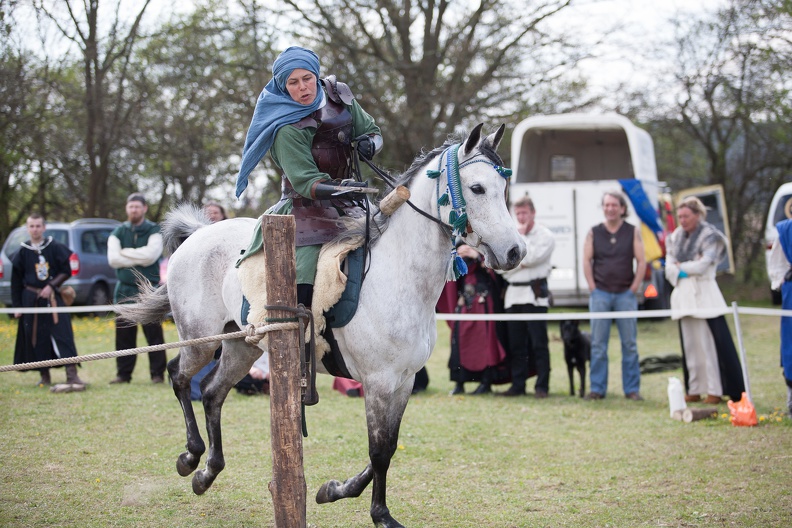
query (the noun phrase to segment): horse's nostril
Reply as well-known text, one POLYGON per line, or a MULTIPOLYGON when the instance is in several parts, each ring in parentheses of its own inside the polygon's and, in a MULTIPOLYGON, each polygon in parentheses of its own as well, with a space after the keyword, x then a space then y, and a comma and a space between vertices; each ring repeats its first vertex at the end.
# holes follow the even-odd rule
POLYGON ((516 245, 509 250, 507 254, 508 262, 512 268, 513 267, 520 262, 522 258, 520 248, 516 245))

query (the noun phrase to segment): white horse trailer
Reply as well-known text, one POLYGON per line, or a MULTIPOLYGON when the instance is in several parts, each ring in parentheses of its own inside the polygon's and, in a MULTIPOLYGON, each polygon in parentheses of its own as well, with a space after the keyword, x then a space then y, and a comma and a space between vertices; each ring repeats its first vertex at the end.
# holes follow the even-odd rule
MULTIPOLYGON (((622 190, 621 180, 638 180, 649 202, 645 205, 657 214, 659 189, 652 139, 646 131, 637 127, 625 117, 614 113, 598 114, 571 114, 533 116, 515 126, 512 138, 511 162, 513 171, 510 194, 511 203, 528 193, 537 209, 537 221, 545 225, 555 234, 556 244, 552 259, 553 268, 548 283, 557 306, 587 305, 589 293, 583 270, 582 256, 585 238, 590 228, 604 220, 601 204, 602 193, 611 190, 622 190)), ((656 294, 646 308, 667 308, 668 288, 662 276, 662 270, 649 264, 652 271, 640 293, 639 302, 643 302, 646 289, 651 284, 649 296, 656 294)), ((631 204, 627 221, 638 227, 642 224, 631 204)))

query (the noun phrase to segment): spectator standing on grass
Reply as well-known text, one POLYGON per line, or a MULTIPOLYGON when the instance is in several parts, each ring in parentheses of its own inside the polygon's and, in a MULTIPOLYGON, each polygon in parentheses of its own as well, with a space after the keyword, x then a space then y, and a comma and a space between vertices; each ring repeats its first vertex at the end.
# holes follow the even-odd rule
MULTIPOLYGON (((59 288, 71 276, 70 257, 73 251, 50 236, 44 237, 46 225, 42 215, 35 213, 27 217, 26 226, 30 239, 22 244, 12 261, 11 285, 12 306, 16 308, 65 306, 59 288)), ((13 316, 19 320, 14 359, 14 364, 19 364, 78 356, 76 349, 70 315, 66 313, 41 313, 23 314, 17 311, 13 316)), ((67 384, 85 386, 84 382, 78 377, 76 364, 65 365, 67 384)), ((41 378, 36 385, 40 387, 52 385, 49 368, 39 368, 41 378)))
MULTIPOLYGON (((117 282, 114 293, 115 304, 131 303, 139 291, 137 281, 138 274, 156 286, 160 281, 159 262, 163 249, 163 241, 159 225, 146 219, 148 209, 145 197, 139 193, 133 193, 127 198, 126 207, 127 220, 113 231, 108 240, 108 259, 110 266, 116 269, 117 282)), ((116 350, 137 348, 137 324, 117 316, 115 321, 116 343, 116 350)), ((138 355, 116 357, 117 374, 110 384, 130 383, 138 355)), ((163 383, 166 366, 166 351, 149 352, 149 371, 152 382, 156 384, 163 383)), ((152 346, 164 343, 163 329, 159 322, 141 325, 148 344, 152 346)))
MULTIPOLYGON (((504 332, 502 322, 490 321, 447 321, 451 331, 450 338, 451 351, 448 364, 451 379, 456 384, 450 395, 465 394, 464 383, 478 381, 480 385, 471 393, 476 395, 491 393, 492 384, 507 383, 510 379, 506 352, 500 338, 504 332)), ((502 297, 503 279, 492 270, 483 265, 483 259, 477 250, 465 244, 460 244, 457 249, 458 255, 464 259, 468 272, 456 280, 447 283, 437 304, 437 311, 441 313, 480 314, 502 313, 503 309, 502 297)))
MULTIPOLYGON (((552 268, 550 259, 555 246, 554 234, 546 227, 535 222, 536 210, 531 197, 525 196, 515 202, 513 207, 518 229, 526 242, 527 252, 521 263, 515 268, 502 273, 508 284, 504 300, 505 312, 516 314, 547 314, 550 303, 547 279, 552 268)), ((530 371, 535 370, 537 377, 534 396, 539 399, 547 398, 549 389, 550 363, 547 328, 547 321, 533 320, 535 321, 507 321, 508 356, 510 356, 512 383, 511 387, 499 396, 517 396, 525 394, 525 387, 530 371)))
MULTIPOLYGON (((625 196, 620 191, 607 191, 601 200, 605 221, 592 228, 588 233, 584 245, 583 263, 585 276, 590 290, 589 308, 592 313, 632 311, 638 310, 636 294, 644 275, 646 266, 643 244, 639 229, 624 220, 629 212, 625 196)), ((608 346, 613 319, 591 319, 591 353, 590 376, 591 392, 585 396, 586 400, 598 400, 606 398, 608 383, 608 346)), ((621 342, 622 360, 622 386, 626 398, 637 401, 643 400, 640 394, 640 367, 637 346, 637 318, 615 318, 621 342)))
POLYGON ((707 393, 705 404, 720 404, 723 394, 729 394, 734 401, 739 401, 744 388, 742 370, 736 349, 724 316, 701 315, 702 310, 722 309, 726 311, 727 305, 715 279, 717 266, 727 252, 727 240, 719 230, 705 221, 707 209, 697 197, 684 199, 677 207, 678 226, 667 239, 666 277, 674 287, 671 297, 671 308, 681 314, 673 316, 679 320, 687 389, 686 402, 696 402, 702 399, 702 394, 707 393))
MULTIPOLYGON (((783 220, 776 225, 778 236, 773 245, 769 259, 771 284, 772 289, 781 291, 782 299, 782 310, 792 310, 792 220, 783 220)), ((781 344, 781 365, 783 369, 783 374, 787 388, 787 405, 788 411, 792 417, 792 317, 784 316, 781 320, 780 340, 781 344)))

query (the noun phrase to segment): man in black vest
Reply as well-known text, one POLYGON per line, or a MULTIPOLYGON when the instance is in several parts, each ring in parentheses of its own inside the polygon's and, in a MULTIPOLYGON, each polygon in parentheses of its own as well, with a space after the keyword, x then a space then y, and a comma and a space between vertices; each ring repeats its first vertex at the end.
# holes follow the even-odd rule
MULTIPOLYGON (((163 249, 163 243, 159 225, 144 218, 148 209, 145 197, 138 193, 133 193, 127 199, 126 207, 127 221, 114 230, 108 240, 108 260, 111 267, 115 268, 118 279, 114 294, 114 303, 133 303, 132 297, 139 293, 136 273, 141 275, 154 285, 160 282, 159 262, 163 249)), ((116 350, 137 348, 137 324, 117 316, 116 321, 116 350)), ((163 383, 166 364, 166 351, 149 352, 150 377, 153 383, 163 383)), ((129 383, 136 363, 137 355, 117 357, 117 375, 110 383, 129 383)), ((143 331, 150 346, 165 343, 161 323, 143 324, 143 331)))
MULTIPOLYGON (((639 229, 623 220, 627 215, 627 202, 623 194, 617 191, 609 191, 604 194, 602 201, 605 222, 593 227, 587 235, 584 246, 584 272, 590 291, 589 308, 591 312, 637 311, 637 300, 635 296, 645 272, 646 264, 643 244, 639 229)), ((608 382, 608 360, 607 351, 612 319, 591 319, 591 361, 590 376, 591 392, 586 396, 585 400, 598 400, 606 397, 608 382)), ((622 381, 625 398, 638 401, 643 399, 640 394, 640 368, 637 347, 637 318, 616 318, 616 324, 620 335, 622 350, 622 381)))

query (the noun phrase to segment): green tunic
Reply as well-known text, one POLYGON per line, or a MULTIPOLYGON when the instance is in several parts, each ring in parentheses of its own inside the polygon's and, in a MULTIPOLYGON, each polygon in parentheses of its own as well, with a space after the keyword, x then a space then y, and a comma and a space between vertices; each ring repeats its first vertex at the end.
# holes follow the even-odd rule
MULTIPOLYGON (((269 152, 276 166, 282 170, 297 193, 309 199, 312 186, 317 182, 330 179, 329 175, 319 170, 311 154, 311 149, 317 128, 309 126, 301 129, 288 125, 279 129, 269 152)), ((314 284, 318 257, 321 245, 296 247, 297 284, 314 284)), ((353 137, 365 134, 374 134, 381 135, 381 131, 369 114, 364 111, 354 99, 351 105, 345 105, 352 115, 353 137)), ((254 237, 245 253, 237 263, 237 267, 243 259, 261 250, 263 241, 262 241, 260 221, 254 230, 254 237)), ((264 214, 274 214, 289 215, 293 209, 291 199, 280 202, 267 210, 264 214)))
MULTIPOLYGON (((117 304, 133 302, 130 299, 139 293, 136 274, 139 273, 152 284, 157 285, 160 281, 159 260, 147 266, 135 266, 131 268, 116 268, 116 275, 118 279, 114 292, 114 302, 117 304)), ((161 232, 160 225, 145 219, 140 225, 134 226, 128 221, 115 228, 111 235, 117 237, 121 244, 121 248, 140 248, 148 245, 149 237, 161 232)))

